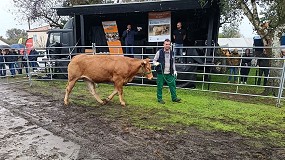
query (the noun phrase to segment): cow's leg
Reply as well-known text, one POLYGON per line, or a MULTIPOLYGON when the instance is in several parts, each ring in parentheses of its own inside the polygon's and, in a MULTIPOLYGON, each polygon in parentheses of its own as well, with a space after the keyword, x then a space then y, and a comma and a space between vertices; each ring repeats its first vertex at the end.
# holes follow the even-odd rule
POLYGON ((113 92, 106 98, 106 102, 108 102, 113 99, 113 98, 118 92, 116 88, 115 88, 113 92))
POLYGON ((64 104, 67 105, 68 105, 69 101, 69 96, 74 86, 77 81, 77 79, 72 79, 74 80, 68 81, 66 89, 66 92, 64 100, 64 104))
POLYGON ((104 103, 96 92, 95 87, 95 86, 94 82, 88 81, 90 80, 85 80, 85 82, 86 82, 90 92, 91 92, 91 93, 99 103, 104 104, 104 103))
POLYGON ((122 106, 125 106, 126 105, 123 99, 123 83, 115 83, 115 87, 117 90, 119 95, 119 99, 122 106))

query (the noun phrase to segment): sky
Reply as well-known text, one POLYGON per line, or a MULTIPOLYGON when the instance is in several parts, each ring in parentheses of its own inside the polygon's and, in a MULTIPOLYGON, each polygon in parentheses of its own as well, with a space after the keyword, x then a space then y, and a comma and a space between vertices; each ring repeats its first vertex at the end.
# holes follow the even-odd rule
MULTIPOLYGON (((9 9, 14 10, 12 9, 16 10, 15 9, 13 5, 13 0, 1 0, 0 13, 0 36, 2 36, 6 38, 6 31, 13 28, 22 29, 28 30, 28 22, 22 22, 17 19, 16 20, 16 15, 13 14, 9 9)), ((254 34, 252 30, 252 27, 250 23, 247 18, 243 18, 245 19, 241 22, 240 29, 241 34, 246 38, 253 38, 254 34)), ((40 27, 40 24, 32 24, 30 29, 40 27)))
MULTIPOLYGON (((10 11, 8 10, 15 10, 14 6, 13 5, 13 0, 1 0, 0 9, 0 36, 7 38, 6 35, 6 31, 13 28, 22 29, 28 30, 29 29, 28 22, 21 21, 18 19, 16 19, 16 15, 10 11)), ((33 24, 32 23, 31 28, 35 27, 34 28, 38 27, 38 24, 33 24)))

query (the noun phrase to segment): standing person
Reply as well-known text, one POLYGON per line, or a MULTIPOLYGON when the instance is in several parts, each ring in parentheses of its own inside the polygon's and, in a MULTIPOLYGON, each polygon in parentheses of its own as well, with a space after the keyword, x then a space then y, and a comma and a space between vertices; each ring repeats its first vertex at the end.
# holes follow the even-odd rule
POLYGON ((261 77, 264 73, 264 78, 263 85, 265 86, 267 83, 268 78, 267 78, 269 75, 269 69, 266 67, 270 67, 270 60, 265 58, 269 58, 269 56, 266 51, 265 48, 260 56, 260 57, 264 59, 259 59, 257 60, 257 64, 259 67, 263 67, 261 68, 259 68, 259 77, 257 83, 257 85, 260 85, 261 83, 261 77))
POLYGON ((29 69, 30 65, 28 63, 28 57, 27 52, 25 49, 23 52, 22 62, 23 66, 24 67, 26 72, 24 73, 26 73, 26 77, 28 77, 29 73, 29 69))
POLYGON ((229 70, 230 70, 230 74, 228 78, 228 83, 230 83, 232 79, 233 76, 234 82, 235 83, 237 83, 238 67, 236 67, 240 65, 240 58, 239 58, 240 56, 238 52, 238 49, 234 49, 232 52, 231 56, 230 56, 231 58, 229 60, 230 65, 229 70))
POLYGON ((157 52, 153 60, 153 64, 156 66, 157 76, 157 99, 159 103, 164 104, 166 104, 165 103, 162 98, 162 91, 164 82, 166 82, 169 87, 171 95, 171 98, 173 102, 179 102, 182 100, 179 98, 177 98, 176 91, 176 82, 175 80, 177 76, 177 73, 174 60, 174 54, 170 49, 170 43, 171 43, 169 39, 166 39, 164 42, 164 48, 157 51, 157 52))
MULTIPOLYGON (((173 36, 175 43, 175 47, 183 47, 183 43, 186 37, 186 32, 183 28, 182 30, 182 26, 181 22, 178 22, 177 24, 177 28, 175 31, 174 29, 173 36)), ((175 56, 182 56, 183 52, 183 48, 175 48, 174 52, 175 54, 175 56)), ((180 57, 179 59, 178 57, 177 61, 182 62, 180 57)))
POLYGON ((23 61, 22 58, 23 57, 20 50, 16 50, 18 57, 18 58, 15 64, 16 66, 16 68, 18 72, 18 74, 22 74, 22 66, 23 68, 22 61, 23 61))
POLYGON ((12 54, 13 56, 14 54, 13 60, 14 58, 14 62, 15 72, 17 70, 19 74, 22 74, 21 65, 19 61, 20 56, 21 58, 19 50, 13 49, 11 50, 12 54))
POLYGON ((17 59, 17 54, 15 52, 8 50, 10 49, 5 49, 5 60, 6 64, 10 67, 9 68, 12 78, 14 78, 16 73, 15 68, 15 62, 17 59))
POLYGON ((39 54, 32 46, 32 51, 31 49, 30 53, 28 57, 30 62, 30 67, 31 67, 33 71, 37 69, 35 68, 38 67, 37 60, 37 56, 38 58, 39 54))
MULTIPOLYGON (((247 57, 251 57, 250 53, 250 49, 246 49, 245 51, 245 55, 243 57, 241 65, 246 67, 251 66, 251 60, 253 59, 247 57)), ((241 68, 241 83, 247 84, 247 81, 250 70, 250 68, 241 68)))
POLYGON ((0 50, 0 74, 1 78, 6 76, 6 70, 5 63, 4 52, 1 48, 0 50))
MULTIPOLYGON (((134 39, 135 35, 136 35, 139 33, 133 30, 132 29, 130 23, 128 26, 127 24, 127 29, 123 32, 122 37, 124 38, 125 44, 126 46, 130 46, 132 47, 126 47, 126 53, 126 54, 130 54, 132 55, 127 55, 129 57, 134 58, 134 51, 132 45, 133 47, 134 45, 134 39)), ((140 29, 137 30, 140 31, 140 29)))

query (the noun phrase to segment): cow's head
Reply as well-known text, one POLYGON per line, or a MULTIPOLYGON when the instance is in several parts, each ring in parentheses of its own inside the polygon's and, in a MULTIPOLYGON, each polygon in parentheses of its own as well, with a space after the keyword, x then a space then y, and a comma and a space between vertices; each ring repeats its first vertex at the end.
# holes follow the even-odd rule
POLYGON ((153 77, 152 71, 151 67, 150 60, 148 57, 146 60, 145 58, 142 62, 141 67, 142 65, 141 69, 141 73, 140 73, 142 76, 147 78, 151 80, 153 77))

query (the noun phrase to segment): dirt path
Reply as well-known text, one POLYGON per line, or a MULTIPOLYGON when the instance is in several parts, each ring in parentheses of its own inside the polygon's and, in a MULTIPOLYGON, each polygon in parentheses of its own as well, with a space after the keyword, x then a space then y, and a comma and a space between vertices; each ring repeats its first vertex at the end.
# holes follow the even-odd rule
MULTIPOLYGON (((61 102, 62 97, 54 98, 46 97, 35 95, 25 92, 18 88, 9 89, 7 85, 0 85, 0 115, 0 143, 0 159, 24 159, 88 159, 92 160, 97 159, 132 160, 137 159, 141 160, 172 159, 182 160, 197 159, 222 159, 226 160, 231 159, 256 159, 260 160, 264 159, 285 159, 285 148, 272 148, 264 142, 249 139, 228 133, 212 132, 200 131, 194 128, 185 128, 185 134, 176 134, 165 132, 156 132, 148 130, 141 130, 132 126, 128 121, 123 121, 119 119, 109 119, 104 116, 103 107, 96 107, 74 106, 64 107, 61 102)), ((114 107, 114 109, 121 110, 120 106, 103 106, 106 107, 114 107)))

